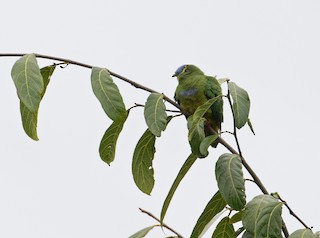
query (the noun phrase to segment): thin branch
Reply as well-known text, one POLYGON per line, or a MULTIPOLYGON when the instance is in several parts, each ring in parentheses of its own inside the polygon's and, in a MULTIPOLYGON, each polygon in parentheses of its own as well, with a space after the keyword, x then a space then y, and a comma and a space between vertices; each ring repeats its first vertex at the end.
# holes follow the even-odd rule
POLYGON ((232 112, 233 118, 233 133, 236 143, 240 157, 243 157, 238 138, 237 133, 236 123, 235 118, 233 106, 231 100, 230 93, 229 89, 228 91, 227 98, 232 112))
MULTIPOLYGON (((172 228, 167 225, 164 223, 162 223, 162 226, 169 230, 175 234, 176 234, 178 238, 184 238, 184 237, 172 228)), ((141 212, 146 214, 154 219, 160 223, 161 223, 160 219, 159 219, 151 213, 141 208, 138 209, 141 211, 141 212)))
MULTIPOLYGON (((57 57, 40 54, 35 54, 36 57, 39 58, 54 60, 69 64, 75 65, 91 69, 91 68, 95 67, 94 66, 76 61, 68 59, 57 57)), ((137 88, 147 91, 151 93, 160 93, 150 88, 144 86, 118 74, 109 70, 108 70, 110 74, 111 75, 128 83, 137 88)), ((25 53, 0 53, 0 57, 21 57, 27 54, 25 53)), ((171 99, 165 95, 163 93, 164 100, 165 100, 180 110, 182 110, 181 109, 180 105, 179 105, 171 99)))
POLYGON ((281 198, 279 194, 277 194, 278 199, 282 202, 283 202, 283 203, 287 208, 288 209, 290 214, 298 220, 306 229, 310 229, 311 231, 311 228, 306 225, 302 220, 302 219, 299 218, 289 206, 286 201, 285 201, 281 198))

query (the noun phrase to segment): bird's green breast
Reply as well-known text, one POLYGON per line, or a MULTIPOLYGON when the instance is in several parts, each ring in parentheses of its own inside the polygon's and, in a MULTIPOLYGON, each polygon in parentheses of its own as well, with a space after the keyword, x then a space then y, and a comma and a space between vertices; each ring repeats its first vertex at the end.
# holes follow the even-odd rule
POLYGON ((181 80, 176 90, 175 97, 184 111, 189 115, 193 114, 198 107, 207 101, 207 99, 204 92, 205 86, 205 81, 200 78, 198 79, 190 79, 192 80, 185 79, 181 80))

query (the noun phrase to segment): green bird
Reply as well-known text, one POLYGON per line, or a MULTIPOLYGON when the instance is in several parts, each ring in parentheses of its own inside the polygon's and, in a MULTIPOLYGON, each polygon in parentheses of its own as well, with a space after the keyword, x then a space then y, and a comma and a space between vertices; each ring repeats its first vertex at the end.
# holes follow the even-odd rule
MULTIPOLYGON (((191 115, 195 112, 197 108, 210 99, 217 96, 222 95, 222 90, 220 85, 216 78, 211 76, 207 76, 197 67, 193 65, 183 65, 177 69, 172 77, 177 77, 178 81, 178 85, 176 89, 174 97, 176 101, 181 107, 183 111, 187 117, 191 115)), ((220 97, 211 107, 204 116, 206 120, 204 127, 205 135, 207 136, 213 134, 210 131, 210 127, 218 133, 220 132, 221 128, 221 124, 223 121, 223 101, 220 97)), ((212 146, 216 147, 218 143, 214 142, 212 146)))

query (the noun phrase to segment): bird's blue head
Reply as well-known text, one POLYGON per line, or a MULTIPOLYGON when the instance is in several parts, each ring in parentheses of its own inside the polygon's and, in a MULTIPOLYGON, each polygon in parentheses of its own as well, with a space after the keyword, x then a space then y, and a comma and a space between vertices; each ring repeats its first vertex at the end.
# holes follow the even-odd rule
POLYGON ((183 65, 181 66, 177 69, 172 77, 179 77, 179 75, 180 75, 186 71, 187 67, 187 65, 183 65))

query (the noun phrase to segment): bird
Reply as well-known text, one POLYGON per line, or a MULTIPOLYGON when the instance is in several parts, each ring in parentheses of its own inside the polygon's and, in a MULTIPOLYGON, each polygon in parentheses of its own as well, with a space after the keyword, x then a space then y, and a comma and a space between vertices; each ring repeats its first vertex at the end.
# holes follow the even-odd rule
MULTIPOLYGON (((217 97, 222 95, 222 90, 220 84, 216 78, 211 76, 206 76, 196 65, 186 64, 179 67, 172 76, 178 78, 178 85, 176 89, 174 97, 175 101, 179 104, 183 112, 187 118, 192 115, 193 115, 197 108, 213 97, 217 97)), ((204 115, 205 120, 204 128, 205 136, 212 135, 212 129, 218 134, 221 130, 221 125, 223 121, 223 101, 222 97, 217 99, 217 100, 204 115)), ((216 140, 211 146, 216 147, 218 143, 216 140)))

